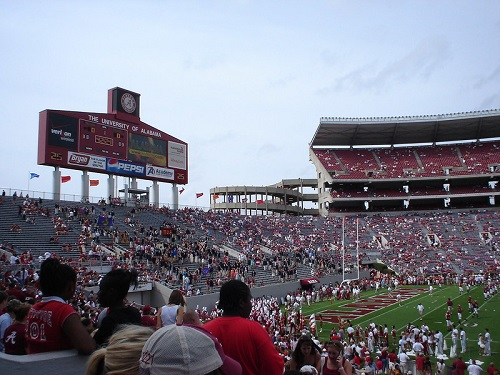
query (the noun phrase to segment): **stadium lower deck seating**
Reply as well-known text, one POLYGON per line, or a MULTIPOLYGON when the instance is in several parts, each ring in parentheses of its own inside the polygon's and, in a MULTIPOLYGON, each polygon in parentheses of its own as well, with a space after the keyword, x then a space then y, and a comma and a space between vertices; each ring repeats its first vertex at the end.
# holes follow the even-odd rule
MULTIPOLYGON (((462 272, 469 269, 477 271, 496 267, 495 252, 498 247, 500 215, 497 211, 435 211, 418 213, 361 215, 358 222, 354 216, 343 218, 337 217, 248 216, 197 209, 163 210, 143 209, 132 214, 129 207, 107 207, 108 211, 113 210, 114 230, 127 234, 127 241, 119 247, 137 262, 148 262, 150 268, 161 268, 159 258, 143 250, 135 251, 136 244, 160 243, 170 250, 177 249, 176 254, 168 252, 168 263, 159 274, 171 274, 173 270, 197 275, 194 286, 203 289, 210 275, 199 271, 212 265, 226 278, 242 272, 248 278, 254 278, 259 285, 322 274, 337 274, 342 264, 342 245, 344 245, 346 267, 355 267, 357 253, 363 263, 379 259, 398 272, 413 272, 418 263, 418 272, 462 272), (162 227, 176 228, 177 235, 168 237, 158 235, 162 227), (218 249, 224 246, 232 249, 231 254, 218 249), (263 264, 271 265, 264 269, 263 264)), ((51 216, 35 214, 35 224, 22 221, 18 215, 18 206, 6 201, 0 207, 0 240, 7 250, 12 250, 19 255, 29 250, 35 260, 47 251, 60 257, 77 261, 80 255, 78 246, 83 218, 61 216, 69 229, 66 234, 59 235, 59 244, 49 243, 54 233, 53 212, 54 202, 47 201, 42 204, 51 210, 51 216), (13 223, 19 223, 21 232, 9 231, 13 223), (69 250, 64 244, 72 245, 69 250)), ((174 287, 181 286, 181 278, 163 279, 174 287)), ((117 243, 116 237, 102 235, 101 242, 117 243)), ((112 259, 116 262, 127 261, 127 256, 117 255, 112 259)), ((63 207, 80 206, 72 202, 60 202, 63 207)), ((94 221, 102 208, 87 217, 94 221)), ((1 265, 8 268, 9 258, 1 265)))

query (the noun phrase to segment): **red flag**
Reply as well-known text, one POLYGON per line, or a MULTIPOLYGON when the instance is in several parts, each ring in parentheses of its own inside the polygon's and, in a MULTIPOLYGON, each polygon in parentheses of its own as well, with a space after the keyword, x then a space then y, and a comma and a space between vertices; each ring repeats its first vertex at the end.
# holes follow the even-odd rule
POLYGON ((183 187, 179 190, 179 194, 182 194, 185 190, 185 188, 183 187))
POLYGON ((71 176, 61 176, 61 182, 64 183, 65 183, 71 180, 71 176))
POLYGON ((199 197, 203 196, 203 193, 196 193, 196 198, 201 198, 199 197))
POLYGON ((93 186, 98 186, 99 184, 99 180, 97 180, 92 179, 90 180, 90 184, 91 188, 93 186))
POLYGON ((263 204, 264 202, 264 200, 261 200, 260 199, 256 200, 256 203, 259 204, 263 204))

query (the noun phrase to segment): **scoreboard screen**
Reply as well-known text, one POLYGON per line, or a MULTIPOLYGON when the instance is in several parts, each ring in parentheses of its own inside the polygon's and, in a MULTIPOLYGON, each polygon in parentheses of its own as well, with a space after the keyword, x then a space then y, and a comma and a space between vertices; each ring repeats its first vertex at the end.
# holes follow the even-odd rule
POLYGON ((95 155, 120 159, 126 159, 127 155, 127 146, 126 144, 127 134, 126 130, 116 129, 107 125, 98 124, 86 121, 80 120, 79 135, 79 151, 81 152, 95 155))

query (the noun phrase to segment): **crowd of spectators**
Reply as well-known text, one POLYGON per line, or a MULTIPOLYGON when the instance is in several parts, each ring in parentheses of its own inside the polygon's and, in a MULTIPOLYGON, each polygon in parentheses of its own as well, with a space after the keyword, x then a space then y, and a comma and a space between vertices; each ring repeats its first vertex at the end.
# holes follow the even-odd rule
MULTIPOLYGON (((256 322, 267 334, 278 355, 282 358, 282 366, 292 360, 299 341, 306 335, 311 338, 322 354, 323 362, 327 361, 329 346, 324 342, 319 342, 316 338, 323 329, 323 320, 321 314, 302 315, 302 307, 326 300, 350 299, 366 290, 392 287, 396 290, 401 285, 431 285, 454 284, 469 291, 471 287, 485 287, 485 298, 491 298, 498 290, 499 281, 492 275, 486 275, 484 279, 473 275, 458 275, 452 278, 429 276, 430 277, 382 275, 373 272, 370 278, 339 284, 324 284, 312 289, 290 291, 283 302, 272 296, 253 297, 247 315, 243 317, 256 322), (284 310, 280 307, 284 301, 284 310)), ((330 331, 330 339, 341 344, 343 355, 353 369, 363 369, 373 374, 380 373, 405 373, 405 364, 408 360, 408 354, 426 358, 442 354, 443 334, 446 328, 435 324, 430 328, 423 320, 420 325, 410 324, 399 332, 394 326, 390 327, 388 323, 375 325, 372 321, 366 326, 353 326, 349 320, 340 319, 339 324, 330 331), (398 348, 391 352, 387 349, 391 346, 398 348)), ((155 308, 130 304, 123 305, 114 313, 110 309, 111 303, 106 302, 113 294, 104 291, 110 289, 115 295, 114 302, 123 303, 123 292, 128 291, 128 286, 133 279, 124 277, 129 274, 126 269, 118 268, 105 275, 83 268, 75 269, 74 297, 64 296, 70 301, 70 305, 82 320, 89 333, 108 324, 105 316, 117 313, 122 317, 124 308, 128 309, 127 317, 133 315, 135 324, 151 327, 151 331, 162 326, 158 322, 155 308), (87 287, 100 285, 100 293, 88 292, 87 287), (121 292, 116 294, 120 284, 124 285, 121 292)), ((40 276, 39 272, 28 272, 22 275, 7 274, 1 284, 0 289, 5 289, 4 296, 11 300, 22 301, 24 310, 26 304, 34 305, 42 301, 42 294, 37 282, 40 276)), ((203 323, 211 321, 224 315, 224 301, 211 311, 197 306, 194 310, 196 314, 193 321, 203 323)), ((108 330, 107 339, 97 342, 102 344, 110 340, 112 330, 108 330)), ((19 318, 22 322, 26 315, 20 314, 19 318)), ((48 260, 56 261, 53 253, 48 260)), ((238 354, 230 350, 233 357, 238 354)), ((12 313, 16 306, 11 304, 12 313)), ((134 268, 133 273, 141 274, 134 268)))
MULTIPOLYGON (((164 208, 121 209, 120 215, 116 215, 112 207, 97 208, 92 205, 62 206, 56 205, 53 212, 43 209, 54 225, 54 233, 49 242, 61 244, 62 258, 68 258, 80 264, 94 260, 125 264, 144 270, 149 279, 182 289, 191 294, 211 292, 223 282, 233 278, 241 279, 251 285, 261 285, 268 282, 283 282, 296 279, 300 270, 314 276, 332 275, 355 269, 359 263, 362 267, 377 258, 400 274, 415 274, 425 276, 431 274, 486 271, 496 268, 497 230, 500 218, 496 211, 481 211, 461 213, 440 211, 405 215, 370 215, 355 219, 334 217, 240 216, 233 212, 206 211, 190 208, 175 210, 164 208), (64 240, 69 232, 81 231, 77 240, 73 243, 64 240), (151 216, 158 218, 154 224, 148 220, 151 216), (230 255, 226 247, 235 250, 230 255)), ((19 252, 5 244, 4 249, 19 257, 19 252)))
MULTIPOLYGON (((272 297, 256 297, 249 318, 264 327, 284 362, 291 359, 295 343, 304 333, 317 334, 316 329, 322 329, 321 317, 303 317, 300 306, 327 299, 348 299, 367 289, 410 284, 414 285, 475 284, 484 280, 462 278, 457 275, 473 275, 468 268, 475 266, 493 268, 497 259, 490 262, 469 253, 470 244, 484 247, 487 239, 490 251, 495 251, 499 216, 496 212, 454 213, 439 212, 416 215, 392 216, 373 215, 361 218, 358 225, 353 225, 352 220, 336 218, 270 216, 244 217, 235 214, 195 209, 174 210, 153 208, 128 211, 119 224, 113 210, 82 205, 73 207, 55 207, 54 211, 45 210, 38 213, 50 217, 54 226, 54 237, 64 236, 63 227, 80 230, 78 243, 67 251, 75 251, 75 259, 63 257, 56 253, 45 253, 36 258, 29 250, 18 254, 8 243, 4 243, 1 261, 14 267, 3 273, 0 288, 21 301, 32 304, 40 301, 41 293, 37 285, 39 264, 44 260, 54 258, 71 265, 76 273, 75 294, 71 304, 91 332, 98 324, 103 309, 96 293, 88 291, 88 287, 100 285, 104 277, 84 263, 95 257, 104 258, 117 269, 137 271, 138 282, 157 281, 178 289, 185 295, 213 292, 219 286, 230 280, 244 281, 249 286, 255 285, 256 270, 269 272, 271 283, 295 279, 297 267, 307 267, 313 276, 339 273, 342 266, 342 245, 346 254, 345 265, 352 267, 356 264, 356 239, 359 233, 363 239, 374 237, 373 241, 367 241, 359 255, 359 260, 369 260, 371 252, 378 252, 385 263, 397 271, 398 277, 384 276, 378 279, 364 279, 353 285, 323 285, 309 293, 301 290, 290 293, 285 300, 286 310, 280 310, 280 301, 272 297), (159 224, 146 223, 147 214, 163 218, 159 224), (113 219, 115 225, 98 225, 99 217, 113 219), (123 251, 115 254, 102 244, 118 245, 123 251), (7 252, 14 255, 15 261, 6 257, 7 252), (235 249, 231 255, 223 246, 235 249), (346 241, 338 235, 345 231, 346 241), (480 232, 491 235, 479 238, 480 232)), ((345 356, 352 360, 359 356, 364 367, 368 363, 365 345, 376 368, 376 352, 386 347, 393 336, 387 327, 353 327, 353 339, 349 335, 349 322, 345 320, 331 336, 344 342, 345 356)), ((401 349, 411 350, 417 329, 432 342, 435 332, 425 333, 424 327, 409 327, 404 331, 405 343, 401 349)), ((208 311, 204 307, 195 309, 199 320, 204 322, 219 317, 224 311, 216 309, 208 311)), ((136 306, 150 322, 156 310, 149 307, 136 306)), ((424 356, 435 352, 436 346, 427 345, 424 356)))

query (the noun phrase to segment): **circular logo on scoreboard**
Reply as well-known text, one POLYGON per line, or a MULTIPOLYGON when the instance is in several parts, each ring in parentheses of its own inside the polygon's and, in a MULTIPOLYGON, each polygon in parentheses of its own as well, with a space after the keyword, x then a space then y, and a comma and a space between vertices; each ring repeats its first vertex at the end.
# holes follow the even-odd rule
POLYGON ((136 108, 136 101, 134 97, 129 93, 124 93, 121 98, 121 103, 122 107, 127 113, 131 113, 135 112, 136 108))

